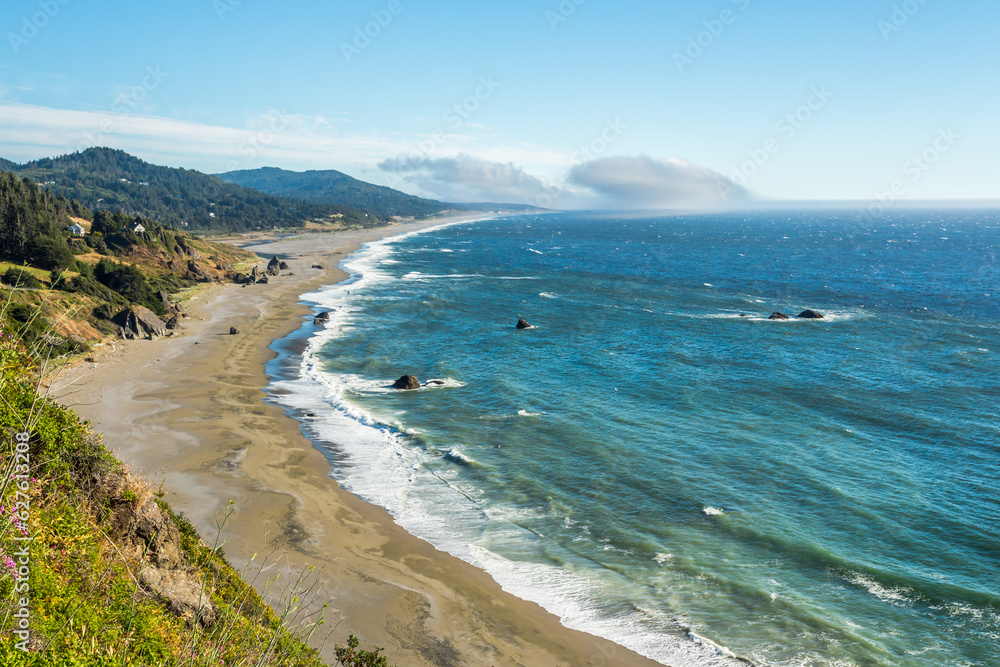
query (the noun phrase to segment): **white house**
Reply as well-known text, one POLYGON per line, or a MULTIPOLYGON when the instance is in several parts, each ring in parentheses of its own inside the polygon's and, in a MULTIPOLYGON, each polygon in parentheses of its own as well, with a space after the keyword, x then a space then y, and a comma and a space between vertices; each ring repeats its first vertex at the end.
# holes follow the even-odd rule
POLYGON ((146 231, 146 228, 142 224, 138 223, 134 223, 127 228, 134 233, 141 233, 146 231))
POLYGON ((85 235, 86 231, 80 224, 75 223, 69 227, 68 230, 72 235, 81 237, 85 235))

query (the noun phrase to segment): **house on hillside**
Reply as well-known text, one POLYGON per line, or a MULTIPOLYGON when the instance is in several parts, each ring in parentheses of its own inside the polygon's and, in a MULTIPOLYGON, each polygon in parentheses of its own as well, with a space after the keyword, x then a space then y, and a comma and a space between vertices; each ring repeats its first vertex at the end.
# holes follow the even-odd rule
POLYGON ((84 227, 79 224, 75 223, 68 228, 69 233, 74 236, 78 236, 81 237, 85 235, 86 231, 84 227))
POLYGON ((134 223, 130 225, 129 224, 128 229, 134 233, 141 233, 146 231, 146 228, 140 223, 134 223))

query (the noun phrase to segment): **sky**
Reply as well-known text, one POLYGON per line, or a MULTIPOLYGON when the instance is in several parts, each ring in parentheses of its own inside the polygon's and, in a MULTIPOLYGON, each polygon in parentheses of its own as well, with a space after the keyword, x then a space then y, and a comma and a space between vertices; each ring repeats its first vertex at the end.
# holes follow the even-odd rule
POLYGON ((507 0, 501 3, 416 0, 169 0, 114 2, 106 0, 5 0, 0 7, 0 156, 19 162, 69 153, 96 145, 120 148, 155 164, 217 172, 271 166, 294 170, 336 169, 368 181, 447 201, 504 201, 564 208, 656 208, 742 201, 998 199, 1000 120, 1000 3, 984 0, 716 0, 704 1, 507 0))

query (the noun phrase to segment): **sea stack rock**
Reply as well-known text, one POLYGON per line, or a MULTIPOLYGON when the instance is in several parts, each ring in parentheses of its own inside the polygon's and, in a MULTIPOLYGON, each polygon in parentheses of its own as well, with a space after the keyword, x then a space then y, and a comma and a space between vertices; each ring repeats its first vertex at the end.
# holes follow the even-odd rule
POLYGON ((316 315, 314 319, 314 325, 318 325, 329 321, 330 317, 330 312, 323 312, 316 315))
POLYGON ((516 328, 520 330, 534 328, 524 319, 522 318, 517 321, 516 328))
POLYGON ((412 390, 419 389, 421 385, 417 377, 413 375, 404 375, 397 380, 392 386, 396 389, 403 390, 412 390))
POLYGON ((277 256, 273 256, 267 266, 267 273, 273 276, 277 276, 279 274, 280 266, 280 261, 277 256))
POLYGON ((824 315, 816 311, 807 309, 801 313, 796 317, 806 319, 824 319, 824 315))
POLYGON ((779 312, 774 312, 769 316, 768 320, 788 320, 791 318, 787 315, 779 312))

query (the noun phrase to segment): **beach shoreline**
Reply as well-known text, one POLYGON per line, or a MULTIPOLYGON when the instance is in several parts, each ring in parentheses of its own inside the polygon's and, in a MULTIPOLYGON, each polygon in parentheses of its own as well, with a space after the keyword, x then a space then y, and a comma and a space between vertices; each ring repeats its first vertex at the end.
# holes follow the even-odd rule
MULTIPOLYGON (((257 585, 280 572, 284 580, 313 566, 318 583, 315 605, 330 601, 326 628, 333 631, 320 651, 332 663, 333 642, 344 643, 348 634, 357 634, 364 646, 382 646, 392 665, 659 665, 607 640, 564 627, 557 618, 537 605, 505 593, 488 574, 407 533, 383 510, 339 488, 321 451, 301 434, 298 423, 266 399, 265 363, 276 356, 269 346, 302 326, 311 311, 299 296, 347 278, 339 263, 369 242, 442 225, 488 217, 477 215, 354 232, 308 234, 245 246, 260 253, 277 254, 289 263, 291 274, 275 278, 266 286, 213 285, 191 299, 179 335, 155 341, 121 341, 105 345, 95 355, 96 363, 84 362, 65 370, 53 381, 52 394, 92 423, 110 450, 156 488, 165 479, 166 500, 190 519, 210 543, 232 499, 236 509, 222 530, 227 558, 240 570, 258 553, 249 573, 269 554, 257 585)), ((272 603, 280 602, 282 585, 268 590, 272 603)))

